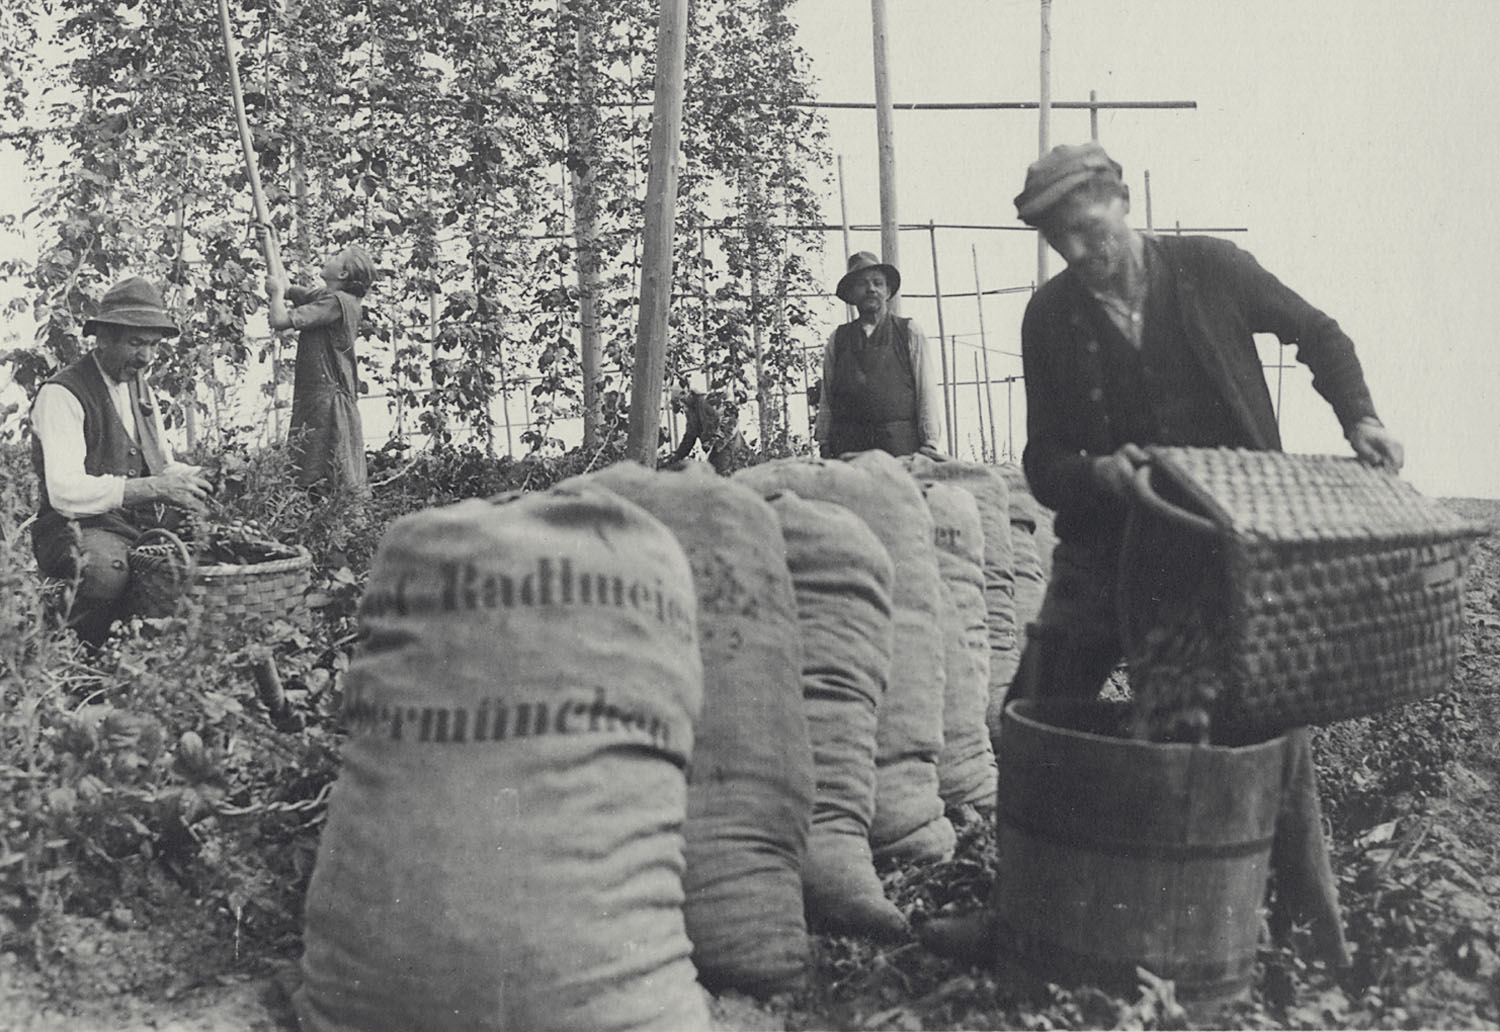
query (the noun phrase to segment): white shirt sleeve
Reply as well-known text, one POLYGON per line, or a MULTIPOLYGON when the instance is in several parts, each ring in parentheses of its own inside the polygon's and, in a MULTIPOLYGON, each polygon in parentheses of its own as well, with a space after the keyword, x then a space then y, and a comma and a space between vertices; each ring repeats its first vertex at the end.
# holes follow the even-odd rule
POLYGON ((85 472, 86 447, 83 434, 84 415, 82 405, 70 390, 58 384, 44 384, 39 390, 31 411, 32 428, 42 446, 48 497, 52 507, 62 515, 71 518, 102 514, 123 505, 125 477, 111 475, 91 476, 85 472))
POLYGON ((917 397, 917 428, 921 445, 943 451, 944 408, 937 349, 930 346, 923 331, 914 319, 909 322, 911 359, 917 397))

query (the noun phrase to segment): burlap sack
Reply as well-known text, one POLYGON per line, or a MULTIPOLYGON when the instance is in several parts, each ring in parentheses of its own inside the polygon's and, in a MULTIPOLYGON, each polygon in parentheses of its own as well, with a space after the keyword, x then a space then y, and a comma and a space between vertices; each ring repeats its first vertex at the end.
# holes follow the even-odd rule
POLYGON ((781 459, 742 470, 734 476, 763 494, 786 488, 804 497, 840 503, 861 517, 885 547, 894 567, 893 606, 894 629, 892 671, 878 716, 876 806, 870 840, 876 857, 935 860, 951 857, 956 838, 938 791, 937 756, 941 749, 944 694, 943 641, 936 622, 940 584, 934 545, 932 519, 916 485, 900 462, 884 451, 860 452, 846 460, 781 459))
POLYGON ((940 796, 950 809, 965 805, 993 808, 996 794, 996 765, 986 720, 989 691, 990 656, 982 566, 984 550, 979 511, 974 497, 957 484, 918 480, 934 521, 934 537, 942 586, 944 621, 946 626, 944 740, 938 763, 940 796))
POLYGON ((1009 487, 1009 501, 1015 571, 1016 624, 1018 640, 1023 646, 1026 627, 1039 611, 1047 583, 1037 538, 1041 510, 1031 493, 1022 470, 1014 464, 1005 464, 998 467, 1009 487))
POLYGON ((346 699, 347 740, 306 902, 304 982, 294 1001, 305 1030, 487 1030, 675 1030, 706 1027, 708 1011, 693 968, 681 907, 687 763, 702 692, 691 572, 673 535, 642 509, 597 486, 570 486, 498 506, 476 499, 402 518, 383 539, 360 607, 368 637, 349 672, 346 699))
POLYGON ((698 600, 698 627, 704 674, 704 701, 688 776, 684 916, 700 978, 709 988, 732 987, 756 994, 795 988, 804 975, 808 952, 801 881, 814 795, 813 757, 802 702, 802 654, 796 604, 777 516, 757 492, 719 476, 705 463, 691 463, 681 471, 660 473, 622 462, 585 479, 605 485, 655 515, 674 533, 690 561, 698 600))
POLYGON ((803 650, 802 691, 815 767, 816 795, 803 879, 804 906, 809 924, 816 931, 902 940, 910 933, 905 917, 885 896, 874 867, 868 833, 875 806, 875 748, 878 710, 890 672, 892 640, 892 565, 884 547, 859 517, 836 503, 805 499, 790 491, 776 491, 768 498, 779 519, 789 568, 796 595, 803 650))
POLYGON ((996 467, 1006 479, 1009 489, 1011 534, 1014 560, 1016 650, 1008 656, 1002 657, 1002 670, 992 673, 992 689, 987 719, 992 735, 998 736, 1007 693, 1026 643, 1026 628, 1040 610, 1047 583, 1041 562, 1036 535, 1041 510, 1032 496, 1020 466, 1007 463, 996 467), (1003 675, 1004 689, 997 692, 995 683, 1003 675))
POLYGON ((973 496, 978 506, 984 542, 984 595, 990 649, 989 666, 989 698, 1003 700, 1012 679, 1018 657, 1015 590, 1015 569, 1010 518, 1009 490, 1005 476, 994 467, 985 464, 954 460, 938 462, 918 454, 904 460, 916 479, 949 483, 961 487, 973 496))

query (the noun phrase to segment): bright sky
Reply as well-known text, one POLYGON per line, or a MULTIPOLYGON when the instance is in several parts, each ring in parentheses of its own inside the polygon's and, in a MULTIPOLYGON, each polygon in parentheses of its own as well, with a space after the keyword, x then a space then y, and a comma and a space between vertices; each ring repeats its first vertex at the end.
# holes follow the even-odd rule
MULTIPOLYGON (((1053 101, 1117 100, 1196 101, 1197 109, 1100 112, 1099 140, 1126 169, 1136 225, 1145 226, 1147 170, 1154 227, 1246 227, 1249 233, 1227 234, 1294 289, 1339 320, 1359 348, 1378 411, 1408 447, 1407 477, 1426 494, 1500 498, 1500 356, 1491 308, 1500 276, 1499 135, 1492 131, 1500 94, 1494 54, 1500 42, 1500 4, 1492 0, 1256 0, 1054 0, 1051 11, 1053 101)), ((1039 88, 1040 0, 887 0, 888 52, 894 101, 1036 100, 1039 88)), ((1012 201, 1039 146, 1036 112, 895 113, 899 220, 1017 225, 1012 201)), ((865 0, 802 0, 798 17, 824 100, 874 100, 870 4, 865 0)), ((1032 283, 1037 273, 1034 236, 1012 232, 967 233, 939 231, 939 273, 944 292, 974 290, 971 244, 976 245, 984 289, 1032 283)), ((833 150, 843 157, 850 222, 880 222, 873 111, 829 111, 833 150)), ((1329 410, 1300 366, 1283 383, 1283 430, 1289 450, 1344 453, 1347 449, 1329 410)), ((993 377, 1020 373, 1019 360, 995 353, 1018 350, 1023 294, 989 299, 983 311, 993 377)), ((902 234, 900 263, 906 292, 932 293, 932 261, 927 232, 902 234)), ((1054 111, 1051 143, 1080 142, 1090 135, 1087 111, 1054 111)), ((950 336, 978 330, 974 298, 945 300, 945 329, 950 336)), ((905 307, 933 336, 938 328, 932 302, 912 300, 905 307)), ((830 286, 842 269, 842 241, 832 233, 826 256, 830 286)), ((972 349, 959 347, 960 379, 972 379, 972 349)), ((961 437, 975 433, 972 403, 959 416, 961 437)), ((1017 449, 1025 432, 1019 389, 1014 417, 1017 449)), ((854 249, 880 249, 877 233, 855 237, 854 249)), ((1004 449, 1004 390, 996 387, 995 404, 1004 449)), ((843 314, 830 303, 830 324, 843 314)), ((836 194, 827 213, 838 220, 836 194)))
MULTIPOLYGON (((1051 14, 1053 99, 1080 101, 1097 89, 1100 100, 1196 101, 1197 109, 1101 112, 1100 140, 1125 167, 1138 226, 1146 224, 1146 171, 1155 227, 1246 227, 1229 237, 1254 252, 1265 266, 1339 321, 1357 344, 1380 415, 1407 445, 1409 480, 1433 495, 1500 497, 1500 352, 1486 308, 1500 283, 1500 192, 1492 181, 1500 163, 1500 135, 1491 131, 1500 99, 1494 56, 1500 41, 1500 2, 1492 0, 1054 0, 1051 14)), ((1041 0, 887 0, 890 70, 895 101, 1036 100, 1041 0)), ((896 113, 899 216, 903 222, 1016 224, 1012 202, 1038 143, 1035 111, 896 113)), ((868 0, 801 0, 797 14, 824 100, 874 100, 870 8, 868 0)), ((1032 284, 1036 276, 1036 246, 1031 233, 938 231, 939 271, 944 292, 974 291, 973 246, 985 289, 1032 284)), ((828 110, 833 152, 843 156, 849 217, 853 223, 879 223, 874 113, 828 110)), ((1290 450, 1344 453, 1346 447, 1331 414, 1300 367, 1283 373, 1283 432, 1290 450)), ((1027 293, 988 298, 983 315, 993 379, 1020 373, 1018 328, 1027 293)), ((959 379, 972 380, 979 315, 972 297, 946 300, 943 329, 959 337, 959 379)), ((906 294, 932 293, 932 261, 927 232, 903 234, 900 263, 906 294)), ((1024 392, 995 385, 993 397, 1002 452, 1009 434, 1017 451, 1024 443, 1024 392)), ((973 455, 977 433, 973 385, 959 388, 959 455, 973 455)), ((1087 111, 1053 113, 1051 142, 1079 142, 1090 135, 1087 111)), ((909 297, 904 310, 935 336, 939 327, 932 302, 909 297)), ((843 267, 842 240, 828 237, 825 280, 830 289, 843 267)), ((20 163, 0 152, 0 184, 20 183, 20 163)), ((855 235, 853 248, 879 250, 878 233, 855 235)), ((842 306, 830 301, 823 315, 829 328, 843 318, 842 306)), ((825 214, 837 222, 840 202, 833 192, 825 214)), ((22 191, 10 190, 1 203, 20 204, 22 191)), ((20 246, 0 237, 0 254, 20 246)))

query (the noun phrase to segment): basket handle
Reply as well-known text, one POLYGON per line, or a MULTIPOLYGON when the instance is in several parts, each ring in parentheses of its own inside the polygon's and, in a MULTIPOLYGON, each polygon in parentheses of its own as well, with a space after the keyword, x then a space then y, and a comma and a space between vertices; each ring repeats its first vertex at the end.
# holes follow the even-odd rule
POLYGON ((1196 532, 1215 537, 1219 535, 1219 528, 1210 520, 1163 499, 1155 490, 1151 483, 1151 465, 1145 464, 1136 468, 1132 482, 1134 500, 1146 508, 1167 519, 1196 532))
POLYGON ((152 528, 145 531, 137 538, 135 545, 151 544, 158 539, 173 547, 181 558, 180 565, 174 567, 174 578, 178 586, 186 574, 194 568, 193 557, 179 536, 165 528, 152 528))

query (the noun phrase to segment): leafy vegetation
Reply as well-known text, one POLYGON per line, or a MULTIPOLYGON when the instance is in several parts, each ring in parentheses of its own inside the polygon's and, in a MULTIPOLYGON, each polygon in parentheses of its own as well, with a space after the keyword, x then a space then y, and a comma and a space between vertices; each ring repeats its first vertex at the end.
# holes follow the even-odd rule
MULTIPOLYGON (((598 448, 622 413, 635 334, 639 242, 654 59, 656 5, 639 0, 444 0, 415 6, 394 0, 251 0, 231 5, 239 45, 239 71, 272 217, 292 272, 310 275, 333 249, 355 240, 375 254, 382 273, 370 298, 367 387, 385 395, 401 430, 443 443, 472 440, 493 452, 496 428, 490 400, 504 387, 529 389, 531 418, 521 443, 538 450, 553 444, 552 421, 583 412, 588 446, 598 448)), ((128 271, 165 283, 185 334, 154 375, 171 404, 170 421, 217 445, 251 364, 278 356, 274 338, 251 338, 263 277, 236 133, 228 115, 226 71, 213 5, 172 0, 23 0, 0 19, 0 78, 20 84, 0 111, 0 142, 24 150, 41 200, 27 224, 42 245, 34 259, 0 265, 0 276, 24 288, 37 322, 37 343, 2 356, 26 389, 80 352, 79 326, 105 286, 128 271)), ((779 398, 800 381, 812 266, 823 236, 802 226, 820 221, 814 189, 830 163, 822 125, 810 107, 810 76, 787 14, 793 0, 703 0, 692 7, 668 373, 699 372, 709 387, 762 402, 761 441, 786 428, 779 398)))

